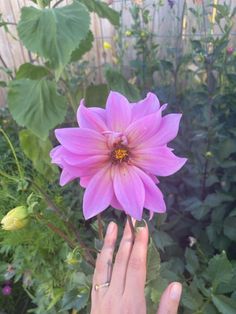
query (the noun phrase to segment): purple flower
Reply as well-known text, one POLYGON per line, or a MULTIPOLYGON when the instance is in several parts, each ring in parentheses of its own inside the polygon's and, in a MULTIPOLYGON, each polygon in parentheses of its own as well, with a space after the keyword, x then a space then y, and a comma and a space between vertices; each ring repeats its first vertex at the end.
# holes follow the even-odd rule
POLYGON ((60 182, 62 186, 79 177, 81 186, 86 188, 83 201, 83 212, 86 219, 93 217, 104 210, 110 205, 125 212, 138 220, 142 219, 143 208, 148 209, 151 213, 156 212, 162 213, 166 211, 166 206, 160 189, 156 186, 157 180, 156 176, 168 176, 179 170, 186 163, 186 158, 179 158, 173 154, 173 150, 166 145, 177 136, 181 114, 168 114, 162 118, 162 113, 167 105, 160 106, 157 96, 149 92, 145 99, 135 103, 131 103, 122 95, 116 92, 110 92, 106 105, 106 109, 96 108, 85 108, 83 99, 76 114, 80 128, 65 128, 55 130, 55 134, 61 145, 58 146, 51 151, 52 162, 62 168, 60 182))
POLYGON ((168 0, 168 3, 171 9, 172 9, 175 4, 175 0, 168 0))
POLYGON ((2 294, 6 296, 10 295, 12 292, 12 287, 8 285, 5 285, 2 289, 2 294))

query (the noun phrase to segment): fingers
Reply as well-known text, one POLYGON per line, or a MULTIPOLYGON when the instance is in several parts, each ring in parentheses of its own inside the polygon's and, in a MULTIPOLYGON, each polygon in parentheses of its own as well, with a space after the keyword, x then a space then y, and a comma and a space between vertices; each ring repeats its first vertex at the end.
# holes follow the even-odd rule
POLYGON ((135 240, 128 264, 126 279, 125 288, 125 292, 131 291, 143 294, 145 285, 146 277, 146 261, 147 257, 148 235, 148 229, 147 224, 145 227, 141 227, 137 228, 137 232, 135 240))
POLYGON ((160 302, 159 307, 157 314, 177 314, 180 300, 181 295, 182 291, 182 286, 181 284, 177 282, 173 282, 168 286, 162 295, 160 302))
POLYGON ((127 267, 131 251, 133 244, 133 240, 132 233, 129 224, 127 220, 126 224, 121 242, 115 259, 115 263, 113 267, 113 271, 112 276, 110 287, 114 293, 122 295, 124 290, 127 267))
MULTIPOLYGON (((93 279, 93 287, 95 287, 95 285, 100 285, 110 281, 111 277, 112 266, 112 262, 115 245, 117 237, 117 226, 114 222, 110 222, 107 229, 106 235, 104 240, 104 244, 100 254, 98 255, 93 279)), ((103 293, 107 291, 107 288, 101 288, 94 293, 103 293)))

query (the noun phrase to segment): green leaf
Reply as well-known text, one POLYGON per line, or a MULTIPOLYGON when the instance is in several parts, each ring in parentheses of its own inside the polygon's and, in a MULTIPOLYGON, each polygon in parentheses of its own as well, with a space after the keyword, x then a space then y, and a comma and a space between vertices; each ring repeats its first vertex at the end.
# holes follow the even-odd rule
POLYGON ((147 268, 147 283, 153 280, 157 280, 158 277, 160 272, 160 256, 158 251, 152 239, 150 237, 150 242, 148 248, 147 268))
POLYGON ((94 37, 92 32, 90 31, 89 31, 85 39, 84 39, 80 42, 79 47, 72 52, 71 57, 71 62, 74 62, 81 59, 82 57, 86 52, 90 51, 93 45, 94 37))
POLYGON ((225 314, 235 314, 236 312, 236 300, 230 298, 223 295, 212 295, 212 300, 214 304, 219 311, 220 313, 225 314))
POLYGON ((68 310, 73 309, 73 308, 79 311, 80 310, 86 306, 90 295, 88 291, 85 291, 85 292, 81 294, 78 289, 74 289, 74 290, 65 293, 65 294, 62 301, 62 308, 60 311, 60 312, 68 310))
POLYGON ((235 229, 236 223, 236 210, 232 211, 229 216, 225 219, 223 227, 224 229, 224 233, 227 237, 233 241, 236 241, 236 233, 235 229))
POLYGON ((38 80, 44 77, 49 75, 50 73, 47 68, 43 67, 45 66, 34 65, 30 63, 26 63, 21 65, 16 74, 16 79, 20 79, 27 78, 33 80, 38 80))
POLYGON ((86 106, 92 107, 95 106, 101 107, 105 107, 106 102, 108 95, 108 86, 105 84, 102 84, 98 85, 91 85, 87 87, 85 95, 85 100, 86 106))
POLYGON ((166 232, 159 230, 155 230, 154 235, 153 233, 153 238, 157 247, 161 250, 164 251, 164 249, 168 246, 173 245, 173 240, 166 232))
POLYGON ((36 81, 36 80, 23 79, 21 80, 16 80, 11 82, 8 94, 8 99, 9 109, 13 117, 20 126, 25 126, 29 129, 36 135, 44 139, 48 136, 49 131, 59 123, 63 122, 66 112, 66 102, 64 97, 59 95, 56 90, 56 85, 54 82, 43 80, 36 81))
POLYGON ((236 144, 235 139, 227 138, 226 140, 222 142, 217 146, 218 154, 219 158, 222 160, 223 160, 229 157, 231 154, 236 152, 236 144))
POLYGON ((20 144, 25 155, 32 161, 35 168, 38 171, 42 174, 48 176, 46 177, 50 179, 57 171, 56 167, 53 167, 50 161, 49 153, 52 148, 51 141, 50 143, 49 139, 43 140, 36 136, 30 131, 25 129, 26 130, 21 130, 19 133, 20 144))
POLYGON ((199 263, 198 258, 195 251, 189 248, 186 248, 185 254, 186 264, 186 268, 191 274, 195 274, 199 267, 199 263))
POLYGON ((90 20, 88 11, 83 5, 75 1, 73 4, 61 8, 43 9, 38 9, 31 7, 23 7, 21 17, 18 27, 19 36, 26 48, 49 60, 53 67, 60 70, 69 62, 71 54, 78 46, 81 40, 85 38, 89 30, 89 26, 90 20))
POLYGON ((215 290, 220 283, 227 283, 232 279, 233 275, 233 271, 232 266, 227 257, 224 251, 220 255, 216 255, 209 261, 208 268, 206 273, 210 279, 212 283, 213 289, 215 290))
POLYGON ((195 311, 201 307, 203 300, 203 298, 199 291, 194 284, 189 285, 191 286, 184 286, 183 293, 181 300, 182 304, 187 308, 193 311, 195 311))
POLYGON ((41 7, 45 7, 49 5, 52 0, 30 0, 36 4, 39 3, 41 7))
POLYGON ((111 90, 119 92, 128 98, 129 101, 136 101, 140 99, 140 95, 139 91, 135 86, 131 84, 117 71, 113 69, 109 68, 107 68, 105 72, 105 74, 107 82, 108 85, 111 90))
POLYGON ((112 9, 105 3, 100 1, 94 0, 78 0, 82 3, 87 7, 90 12, 94 12, 98 14, 101 18, 105 18, 109 20, 113 25, 118 26, 119 24, 120 17, 119 13, 112 9))
POLYGON ((0 81, 0 87, 4 87, 2 88, 7 87, 7 83, 4 81, 0 81))

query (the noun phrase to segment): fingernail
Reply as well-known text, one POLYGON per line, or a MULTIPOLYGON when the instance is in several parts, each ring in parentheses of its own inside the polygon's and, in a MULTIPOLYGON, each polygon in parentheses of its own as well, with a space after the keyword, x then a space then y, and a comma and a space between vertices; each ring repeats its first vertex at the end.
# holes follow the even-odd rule
POLYGON ((115 223, 114 222, 110 222, 108 226, 107 233, 108 234, 114 233, 113 232, 115 227, 115 223))
POLYGON ((176 282, 174 284, 173 282, 170 288, 170 297, 171 299, 176 301, 180 299, 182 291, 182 285, 180 283, 176 282))

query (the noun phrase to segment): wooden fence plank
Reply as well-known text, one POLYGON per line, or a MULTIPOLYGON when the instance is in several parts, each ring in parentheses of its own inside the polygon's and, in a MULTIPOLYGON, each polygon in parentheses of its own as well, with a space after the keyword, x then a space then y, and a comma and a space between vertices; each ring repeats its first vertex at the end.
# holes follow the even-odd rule
MULTIPOLYGON (((173 9, 169 8, 168 1, 164 1, 164 7, 154 9, 152 5, 153 0, 146 0, 145 3, 149 4, 150 11, 153 12, 153 17, 149 24, 150 28, 155 34, 157 42, 160 48, 160 54, 164 57, 166 53, 167 49, 175 49, 177 39, 181 26, 181 20, 175 16, 181 17, 183 10, 183 6, 184 0, 177 0, 173 9)), ((92 14, 91 27, 95 37, 93 48, 87 55, 86 59, 89 61, 92 74, 97 70, 97 77, 92 76, 91 79, 101 83, 104 80, 103 75, 103 67, 104 63, 112 63, 115 59, 115 43, 114 38, 115 30, 107 20, 98 18, 95 14, 92 14), (110 50, 104 50, 103 44, 105 40, 114 47, 110 50)), ((17 37, 16 25, 9 25, 9 29, 13 36, 7 34, 1 26, 0 31, 0 55, 3 59, 8 67, 15 71, 21 64, 30 60, 30 53, 13 37, 17 37)), ((20 7, 34 5, 33 1, 27 0, 0 0, 0 11, 3 15, 4 19, 14 24, 18 22, 20 18, 20 7)), ((122 23, 124 32, 131 27, 132 19, 129 11, 132 0, 105 0, 115 9, 122 12, 122 23)), ((192 27, 196 27, 200 37, 204 31, 202 21, 196 21, 187 9, 184 17, 186 26, 181 43, 184 49, 188 47, 188 40, 192 27)), ((130 59, 135 57, 133 47, 134 38, 130 37, 126 49, 126 59, 123 64, 128 65, 130 59)), ((0 89, 0 107, 5 105, 5 90, 0 89)), ((236 32, 236 25, 234 25, 231 38, 231 45, 235 44, 236 32)), ((187 0, 187 7, 196 6, 196 0, 187 0)), ((233 3, 236 7, 236 0, 217 0, 220 3, 233 3)), ((7 75, 0 71, 0 80, 6 80, 7 75)), ((71 3, 73 0, 64 0, 59 6, 71 3)), ((216 0, 203 0, 206 5, 215 2, 216 0)), ((214 27, 214 33, 219 33, 218 29, 214 27)), ((56 0, 53 0, 52 5, 56 3, 56 0)), ((0 66, 3 64, 0 59, 0 66)))

